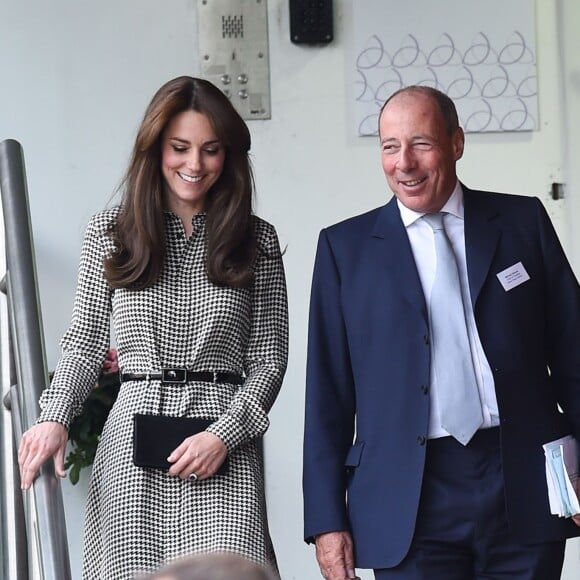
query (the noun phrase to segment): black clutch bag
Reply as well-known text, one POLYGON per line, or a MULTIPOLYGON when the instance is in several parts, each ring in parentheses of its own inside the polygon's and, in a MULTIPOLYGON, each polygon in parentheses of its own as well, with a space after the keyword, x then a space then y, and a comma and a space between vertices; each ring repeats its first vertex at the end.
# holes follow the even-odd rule
MULTIPOLYGON (((181 444, 187 437, 203 431, 213 422, 212 420, 186 417, 175 417, 160 415, 134 414, 133 443, 133 464, 139 467, 167 469, 172 465, 166 460, 170 453, 181 444)), ((228 465, 228 457, 226 457, 216 474, 222 475, 226 473, 228 465)))

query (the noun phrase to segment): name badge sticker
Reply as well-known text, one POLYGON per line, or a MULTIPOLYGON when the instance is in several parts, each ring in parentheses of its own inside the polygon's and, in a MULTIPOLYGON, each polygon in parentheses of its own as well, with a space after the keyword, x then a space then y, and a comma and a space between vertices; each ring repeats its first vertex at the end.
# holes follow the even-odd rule
POLYGON ((523 265, 522 262, 519 262, 498 273, 497 272, 497 277, 506 292, 531 279, 523 265))

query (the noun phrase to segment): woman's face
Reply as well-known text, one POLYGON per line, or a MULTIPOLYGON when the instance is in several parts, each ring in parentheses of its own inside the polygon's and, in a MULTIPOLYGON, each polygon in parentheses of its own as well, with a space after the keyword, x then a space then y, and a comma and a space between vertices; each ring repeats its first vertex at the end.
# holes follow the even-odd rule
POLYGON ((162 139, 162 151, 161 160, 162 172, 165 182, 165 198, 168 209, 179 215, 186 213, 197 214, 204 209, 207 193, 219 178, 223 170, 225 159, 225 148, 216 135, 207 117, 199 112, 188 110, 176 115, 170 122, 164 132, 162 139))

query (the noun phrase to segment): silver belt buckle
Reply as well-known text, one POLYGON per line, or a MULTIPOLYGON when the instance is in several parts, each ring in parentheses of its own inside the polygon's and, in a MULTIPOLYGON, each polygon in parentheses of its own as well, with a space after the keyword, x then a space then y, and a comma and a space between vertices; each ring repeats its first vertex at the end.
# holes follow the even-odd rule
POLYGON ((162 383, 171 384, 185 384, 187 381, 187 370, 178 368, 169 368, 167 369, 162 369, 161 372, 162 375, 161 380, 162 383))

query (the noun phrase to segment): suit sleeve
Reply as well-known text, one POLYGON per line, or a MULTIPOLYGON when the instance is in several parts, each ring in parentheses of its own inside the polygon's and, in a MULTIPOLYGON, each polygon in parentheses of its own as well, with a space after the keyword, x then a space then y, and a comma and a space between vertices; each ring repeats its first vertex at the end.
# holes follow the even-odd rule
POLYGON ((571 424, 576 438, 580 439, 580 351, 577 346, 580 342, 580 289, 577 280, 558 239, 557 235, 544 207, 538 199, 538 218, 544 263, 546 291, 546 311, 548 364, 553 381, 558 389, 558 400, 571 424))
POLYGON ((305 538, 308 543, 319 533, 349 529, 346 507, 346 474, 344 464, 347 452, 353 441, 355 417, 355 396, 346 329, 341 302, 341 273, 326 230, 322 230, 319 238, 312 283, 309 322, 306 384, 303 485, 304 499, 305 538))

